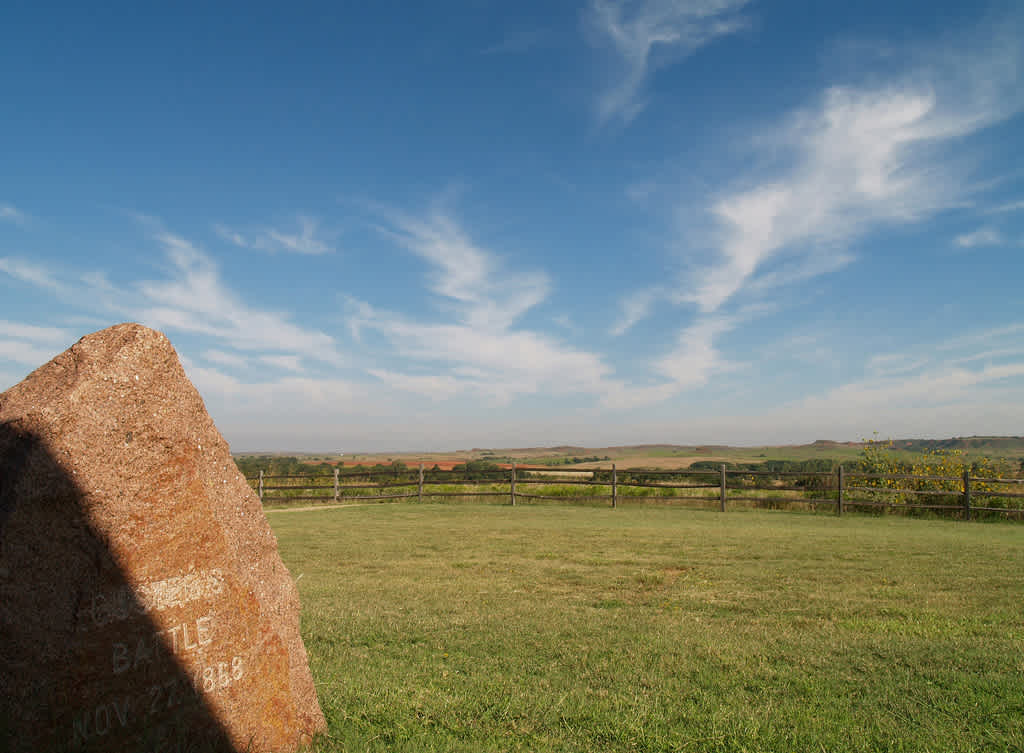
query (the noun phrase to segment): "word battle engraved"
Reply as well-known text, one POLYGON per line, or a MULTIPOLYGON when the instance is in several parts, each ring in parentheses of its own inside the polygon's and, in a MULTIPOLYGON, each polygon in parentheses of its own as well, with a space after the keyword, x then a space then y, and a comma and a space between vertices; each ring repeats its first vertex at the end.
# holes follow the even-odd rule
POLYGON ((176 625, 164 630, 156 631, 151 635, 143 635, 133 641, 125 642, 118 641, 113 643, 113 674, 118 675, 165 657, 167 648, 176 655, 180 650, 193 651, 200 647, 208 645, 212 642, 212 617, 204 616, 191 623, 176 625))

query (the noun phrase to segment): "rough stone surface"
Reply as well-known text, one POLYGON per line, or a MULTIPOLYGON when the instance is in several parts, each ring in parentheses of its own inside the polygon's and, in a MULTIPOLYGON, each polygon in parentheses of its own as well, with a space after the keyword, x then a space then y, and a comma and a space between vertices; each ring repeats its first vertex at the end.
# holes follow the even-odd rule
POLYGON ((299 633, 299 598, 258 500, 234 466, 227 443, 219 434, 165 335, 138 325, 124 324, 90 334, 0 396, 0 750, 44 752, 51 751, 293 751, 325 726, 299 633))

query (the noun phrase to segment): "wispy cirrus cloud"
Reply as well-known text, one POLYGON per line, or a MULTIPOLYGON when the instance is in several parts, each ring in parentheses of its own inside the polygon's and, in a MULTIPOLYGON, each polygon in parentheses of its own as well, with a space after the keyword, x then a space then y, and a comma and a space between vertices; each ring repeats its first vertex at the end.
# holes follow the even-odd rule
POLYGON ((259 356, 259 360, 263 363, 278 369, 299 373, 304 371, 302 360, 301 356, 290 354, 269 354, 259 356))
POLYGON ((951 351, 971 349, 979 347, 988 349, 1008 342, 1024 344, 1024 322, 1014 322, 980 331, 969 333, 946 339, 934 347, 938 351, 951 351))
POLYGON ((0 320, 0 337, 6 337, 48 343, 59 343, 67 341, 72 336, 70 331, 64 328, 34 325, 4 320, 0 320))
POLYGON ((222 366, 237 369, 248 367, 248 359, 236 353, 227 352, 216 349, 207 349, 202 352, 201 356, 205 361, 222 366))
POLYGON ((933 346, 921 345, 897 352, 876 354, 868 361, 866 378, 841 388, 866 395, 875 395, 891 390, 908 390, 907 395, 912 394, 923 399, 929 399, 928 388, 942 385, 948 390, 997 384, 1006 380, 1024 376, 1024 324, 1010 323, 996 327, 967 333, 954 338, 948 338, 933 346), (899 386, 900 381, 907 381, 908 387, 899 386))
POLYGON ((562 313, 552 317, 552 321, 555 325, 569 333, 575 335, 579 335, 582 331, 581 327, 578 326, 568 314, 562 313))
POLYGON ((671 299, 671 293, 667 288, 660 286, 652 286, 652 287, 636 290, 625 295, 619 302, 620 314, 610 330, 610 334, 617 337, 624 334, 639 322, 650 316, 654 307, 658 302, 671 299))
MULTIPOLYGON (((693 321, 678 331, 673 347, 650 362, 650 371, 667 381, 648 390, 654 400, 706 384, 711 375, 741 368, 723 355, 718 340, 744 322, 737 313, 776 289, 833 272, 855 261, 848 244, 884 224, 916 223, 946 208, 966 204, 970 184, 961 164, 950 157, 951 146, 1019 112, 1024 102, 1014 86, 1019 68, 1019 45, 1011 41, 970 57, 954 55, 956 72, 937 64, 862 86, 837 85, 827 88, 814 103, 782 117, 774 126, 758 129, 750 139, 751 165, 768 165, 718 193, 705 208, 709 224, 697 245, 681 239, 679 246, 694 249, 683 258, 684 271, 677 285, 658 284, 629 293, 620 300, 620 315, 610 334, 620 335, 648 316, 660 301, 695 306, 693 321)), ((1001 238, 989 232, 963 238, 966 244, 997 243, 1001 238)), ((935 366, 934 385, 957 369, 952 363, 935 366)), ((905 364, 897 379, 926 368, 927 360, 905 364)), ((885 363, 874 363, 875 383, 886 381, 885 363)), ((886 383, 875 392, 865 386, 866 394, 880 394, 891 387, 886 383)))
POLYGON ((289 315, 251 307, 221 280, 218 266, 214 260, 186 239, 164 231, 155 238, 163 247, 170 266, 169 275, 166 279, 144 281, 137 284, 136 289, 141 297, 134 311, 140 319, 154 327, 206 335, 220 339, 234 348, 249 351, 270 351, 304 356, 317 362, 338 365, 344 362, 333 337, 323 332, 304 328, 291 322, 289 315))
MULTIPOLYGON (((730 314, 718 313, 696 316, 690 324, 678 330, 669 348, 653 359, 649 365, 649 371, 663 382, 643 389, 626 385, 604 401, 607 405, 617 402, 626 407, 633 407, 661 401, 679 394, 703 388, 711 382, 712 377, 735 372, 748 368, 748 364, 726 355, 719 342, 722 337, 740 328, 751 320, 771 312, 776 308, 768 303, 744 306, 730 314)), ((671 292, 665 291, 665 297, 671 300, 671 292)))
POLYGON ((362 304, 353 325, 361 329, 373 330, 385 337, 396 355, 417 365, 423 373, 377 370, 371 373, 395 387, 406 388, 423 395, 429 387, 435 397, 455 395, 454 384, 462 393, 484 396, 503 402, 518 396, 543 392, 556 395, 579 394, 599 395, 606 391, 606 381, 611 377, 611 368, 597 355, 570 345, 543 333, 526 330, 488 330, 461 323, 425 323, 412 320, 362 304))
POLYGON ((416 365, 406 372, 376 368, 369 373, 394 388, 442 400, 459 393, 480 395, 503 402, 520 395, 544 392, 561 395, 581 392, 592 395, 604 392, 613 371, 599 356, 572 346, 551 335, 517 326, 521 316, 548 298, 551 283, 544 273, 507 268, 497 255, 477 244, 450 213, 437 209, 420 216, 385 211, 386 221, 379 231, 429 264, 426 285, 438 298, 439 321, 426 322, 379 309, 364 301, 349 300, 349 327, 355 335, 369 329, 384 337, 395 355, 416 365))
POLYGON ((1024 414, 1019 397, 1024 381, 1024 324, 1011 323, 930 344, 921 344, 897 351, 878 353, 867 360, 863 376, 794 401, 755 420, 763 426, 786 426, 798 433, 814 432, 824 436, 865 437, 876 431, 889 436, 894 425, 903 436, 961 436, 976 433, 1016 433, 1024 414))
POLYGON ((986 212, 990 214, 999 213, 1011 213, 1024 211, 1024 199, 1020 200, 1003 203, 990 208, 986 212))
POLYGON ((734 364, 730 364, 715 346, 715 340, 721 335, 734 329, 737 322, 728 318, 720 317, 710 317, 701 319, 679 332, 673 349, 656 360, 653 366, 655 371, 665 377, 680 390, 688 389, 704 385, 713 374, 739 367, 734 364))
POLYGON ((511 270, 502 264, 496 255, 479 247, 450 215, 440 210, 434 210, 424 217, 415 217, 407 214, 390 213, 389 224, 378 227, 382 233, 432 265, 429 287, 454 309, 459 320, 476 329, 505 330, 527 311, 543 301, 550 293, 550 281, 544 273, 511 270))
POLYGON ((913 373, 928 363, 928 358, 913 356, 902 353, 876 354, 869 359, 867 366, 869 372, 878 377, 896 376, 913 373))
POLYGON ((989 227, 983 227, 971 232, 956 236, 953 240, 954 245, 963 248, 973 248, 981 246, 994 246, 1001 245, 1005 242, 1001 233, 996 229, 989 227))
POLYGON ((34 367, 46 362, 73 342, 74 338, 68 330, 56 327, 41 326, 6 320, 0 320, 0 360, 7 360, 23 365, 34 367))
MULTIPOLYGON (((154 241, 162 248, 167 264, 164 277, 120 285, 112 283, 102 271, 71 273, 20 259, 0 258, 0 271, 59 297, 64 304, 133 320, 170 333, 187 333, 211 338, 223 344, 223 348, 208 350, 209 361, 231 366, 237 366, 228 350, 307 359, 314 363, 338 366, 345 362, 335 338, 320 330, 303 327, 293 322, 290 315, 250 305, 223 280, 217 262, 189 240, 152 224, 154 241)), ((287 360, 272 364, 292 371, 299 361, 287 360)))
POLYGON ((28 215, 13 205, 5 203, 0 203, 0 221, 5 221, 20 225, 27 223, 28 219, 28 215))
POLYGON ((504 403, 520 395, 591 395, 607 410, 622 410, 649 405, 706 384, 712 375, 737 368, 714 346, 714 339, 734 328, 743 316, 709 316, 682 331, 670 350, 653 363, 651 380, 638 384, 620 378, 601 355, 567 343, 554 335, 519 326, 521 316, 547 298, 551 285, 544 274, 528 271, 509 272, 495 255, 477 244, 450 214, 434 211, 422 217, 394 214, 382 232, 431 264, 426 285, 442 299, 439 309, 451 315, 449 321, 426 322, 383 311, 364 301, 349 300, 349 324, 354 334, 369 330, 384 337, 396 357, 415 366, 408 370, 373 369, 370 375, 396 389, 440 400, 469 393, 504 403))
POLYGON ((957 76, 940 67, 916 71, 886 84, 862 87, 834 85, 826 90, 817 104, 790 115, 781 124, 759 135, 757 142, 769 151, 787 154, 789 164, 777 174, 734 191, 723 193, 708 209, 716 230, 718 260, 702 272, 692 299, 702 311, 714 311, 751 284, 767 262, 780 259, 798 260, 802 265, 831 269, 850 241, 886 223, 913 223, 964 201, 967 179, 949 156, 949 146, 1020 111, 1022 97, 1014 92, 1019 52, 998 47, 991 57, 979 56, 957 76))
POLYGON ((55 293, 62 293, 68 290, 67 285, 50 269, 36 262, 14 257, 0 257, 0 271, 16 279, 34 286, 43 288, 55 293))
POLYGON ((290 414, 322 412, 326 407, 336 408, 340 405, 348 405, 366 395, 360 385, 347 380, 335 378, 313 378, 305 376, 287 376, 279 378, 262 380, 246 380, 214 368, 199 365, 183 354, 181 360, 186 371, 202 394, 214 395, 226 401, 229 407, 239 407, 248 412, 254 404, 267 414, 271 414, 275 406, 280 406, 290 414))
POLYGON ((748 25, 748 20, 741 12, 750 0, 591 0, 586 12, 586 21, 602 44, 609 44, 615 53, 621 70, 619 80, 598 99, 598 116, 602 123, 615 117, 629 124, 646 106, 643 93, 648 79, 657 69, 690 55, 717 38, 737 32, 748 25))
POLYGON ((6 360, 30 367, 36 367, 47 362, 60 352, 63 348, 54 349, 36 345, 22 340, 11 340, 0 338, 0 360, 6 360))
POLYGON ((1005 359, 1011 357, 1015 357, 1020 358, 1024 357, 1024 341, 1021 344, 1015 347, 996 348, 972 353, 956 358, 952 359, 948 362, 952 365, 960 365, 972 363, 976 363, 981 361, 990 362, 997 359, 1005 359))
POLYGON ((437 401, 449 399, 468 391, 465 381, 453 375, 407 374, 385 369, 370 369, 368 373, 391 388, 437 401))
POLYGON ((911 221, 955 202, 956 193, 950 176, 937 175, 924 161, 915 162, 914 150, 938 139, 946 126, 934 122, 936 103, 933 91, 905 89, 859 90, 836 87, 827 90, 818 109, 795 116, 775 134, 775 141, 795 150, 794 163, 786 175, 721 197, 709 208, 718 232, 718 261, 705 271, 692 298, 702 311, 715 311, 749 283, 764 263, 781 254, 828 268, 830 263, 821 257, 841 252, 844 243, 881 222, 911 221))
MULTIPOLYGON (((694 210, 688 198, 679 207, 688 220, 675 245, 685 249, 678 281, 673 286, 658 285, 625 294, 620 301, 620 316, 611 332, 621 334, 649 315, 657 301, 694 305, 701 314, 712 314, 743 295, 756 298, 770 291, 837 271, 857 260, 850 243, 885 225, 918 223, 945 209, 969 204, 972 181, 968 166, 953 147, 976 134, 1019 113, 1024 105, 1018 84, 1021 59, 1019 39, 1011 30, 984 35, 984 47, 974 35, 960 49, 949 45, 920 54, 900 70, 872 77, 868 84, 837 84, 826 88, 808 104, 781 117, 774 124, 753 128, 742 146, 743 165, 754 165, 718 191, 702 209, 694 210)), ((962 236, 961 244, 992 242, 998 237, 991 232, 962 236)), ((999 208, 1014 212, 1016 202, 999 208)))
POLYGON ((213 227, 215 232, 221 239, 241 248, 254 248, 252 242, 239 232, 217 222, 213 227))
POLYGON ((904 408, 918 408, 926 406, 932 409, 946 403, 972 401, 980 397, 977 391, 991 389, 1007 381, 1024 377, 1024 363, 1018 362, 973 368, 935 368, 913 376, 879 377, 846 384, 814 397, 801 401, 801 414, 819 410, 827 412, 826 406, 840 407, 843 414, 861 412, 865 415, 883 413, 888 406, 898 405, 904 408))
POLYGON ((298 227, 296 231, 287 231, 279 228, 267 227, 243 232, 218 223, 214 225, 214 231, 224 240, 238 247, 269 252, 287 252, 310 255, 319 255, 332 252, 334 249, 328 241, 318 235, 320 224, 316 218, 305 215, 299 215, 296 220, 298 227))

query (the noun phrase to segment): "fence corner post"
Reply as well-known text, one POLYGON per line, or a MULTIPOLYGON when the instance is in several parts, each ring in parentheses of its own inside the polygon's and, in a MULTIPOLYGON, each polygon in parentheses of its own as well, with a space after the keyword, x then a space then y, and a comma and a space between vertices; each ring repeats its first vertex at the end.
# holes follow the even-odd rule
POLYGON ((339 470, 336 466, 333 471, 333 500, 336 504, 339 499, 339 470))
POLYGON ((963 494, 964 516, 965 521, 971 521, 971 498, 970 475, 970 469, 965 467, 963 474, 963 494))
POLYGON ((424 465, 422 461, 419 465, 418 482, 418 502, 422 504, 423 498, 424 472, 424 465))
POLYGON ((612 462, 612 473, 611 477, 612 483, 612 500, 611 505, 614 509, 617 505, 617 473, 616 464, 612 462))
POLYGON ((259 471, 258 494, 261 505, 262 505, 264 496, 264 472, 261 468, 259 471))
POLYGON ((510 474, 510 499, 512 507, 516 505, 516 494, 515 490, 516 480, 516 465, 513 461, 510 474))
POLYGON ((844 475, 844 470, 842 464, 839 464, 837 472, 837 515, 841 516, 843 513, 843 497, 844 475))
POLYGON ((723 463, 720 468, 720 511, 725 513, 726 507, 726 465, 723 463))

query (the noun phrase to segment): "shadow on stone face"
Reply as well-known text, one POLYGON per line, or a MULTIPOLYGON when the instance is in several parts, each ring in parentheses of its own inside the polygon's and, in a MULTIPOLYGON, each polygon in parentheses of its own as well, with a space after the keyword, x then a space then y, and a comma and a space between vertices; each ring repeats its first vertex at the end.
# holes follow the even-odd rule
POLYGON ((100 752, 151 753, 238 753, 248 746, 231 740, 205 695, 241 668, 222 662, 203 667, 201 647, 209 640, 209 627, 200 619, 173 624, 173 610, 158 624, 147 609, 146 596, 130 583, 104 539, 88 519, 87 491, 79 487, 39 438, 14 422, 0 423, 0 751, 12 753, 100 752), (195 658, 189 664, 175 655, 195 658))

